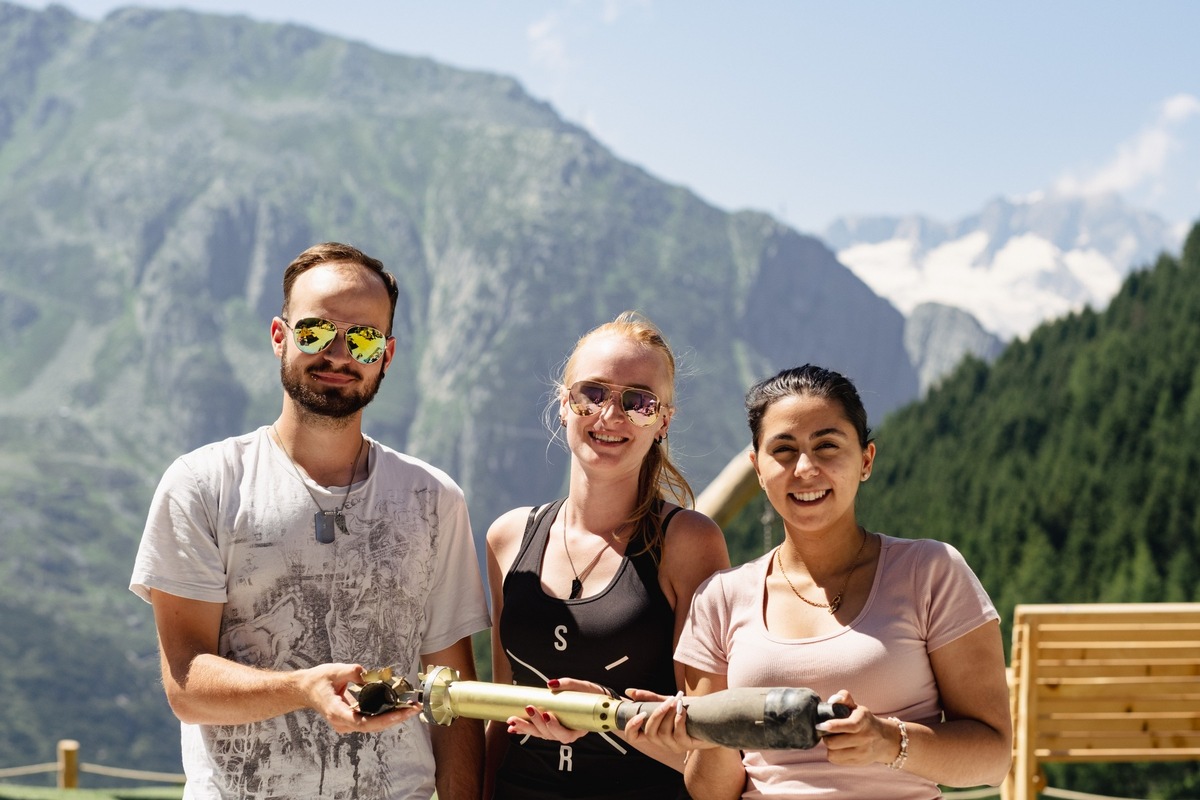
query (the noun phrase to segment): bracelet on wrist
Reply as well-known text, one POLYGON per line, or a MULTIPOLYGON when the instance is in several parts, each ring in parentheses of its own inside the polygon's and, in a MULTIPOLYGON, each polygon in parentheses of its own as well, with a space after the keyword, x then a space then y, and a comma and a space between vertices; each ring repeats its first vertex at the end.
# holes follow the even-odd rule
POLYGON ((888 719, 896 723, 900 733, 900 748, 897 757, 889 764, 889 768, 895 770, 899 770, 903 768, 908 758, 909 744, 909 739, 907 729, 905 722, 895 717, 889 717, 888 719))

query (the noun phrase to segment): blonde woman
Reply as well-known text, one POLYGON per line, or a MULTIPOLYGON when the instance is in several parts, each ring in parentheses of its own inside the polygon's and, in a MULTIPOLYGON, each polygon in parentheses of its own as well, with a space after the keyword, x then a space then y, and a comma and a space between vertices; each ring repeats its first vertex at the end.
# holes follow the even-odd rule
MULTIPOLYGON (((620 694, 630 686, 673 695, 683 682, 671 656, 696 586, 711 574, 730 565, 722 532, 707 516, 676 505, 693 501, 692 489, 669 457, 666 440, 674 413, 675 358, 659 329, 639 314, 628 312, 582 336, 567 361, 558 388, 557 415, 571 455, 568 496, 546 505, 515 509, 498 518, 487 533, 488 570, 493 612, 493 680, 505 683, 620 694)), ((620 734, 586 734, 563 728, 551 713, 530 707, 524 716, 488 725, 486 770, 496 798, 613 798, 657 800, 683 796, 682 753, 644 741, 635 745, 620 734)))

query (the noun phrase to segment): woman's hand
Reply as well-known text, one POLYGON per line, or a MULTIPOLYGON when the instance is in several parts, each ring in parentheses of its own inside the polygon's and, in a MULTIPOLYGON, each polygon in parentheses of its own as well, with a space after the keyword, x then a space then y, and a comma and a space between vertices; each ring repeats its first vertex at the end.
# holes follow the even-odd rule
POLYGON ((629 689, 627 693, 631 699, 640 702, 656 702, 660 704, 652 711, 639 713, 629 720, 624 730, 627 741, 634 743, 646 743, 653 744, 675 753, 685 753, 692 750, 711 748, 717 746, 709 742, 691 737, 686 730, 687 710, 682 691, 671 697, 640 689, 629 689))
MULTIPOLYGON (((563 726, 552 712, 526 705, 525 716, 512 716, 506 720, 508 733, 524 736, 530 735, 565 744, 570 744, 586 735, 588 731, 575 730, 563 726)), ((570 691, 599 694, 612 696, 611 691, 600 684, 571 678, 550 679, 546 685, 553 691, 570 691)))
POLYGON ((827 749, 829 763, 851 766, 861 766, 879 762, 890 764, 894 761, 900 751, 900 733, 896 723, 876 717, 867 707, 857 705, 848 690, 840 690, 829 698, 828 702, 845 704, 854 710, 847 718, 824 721, 815 727, 824 734, 822 740, 827 749))

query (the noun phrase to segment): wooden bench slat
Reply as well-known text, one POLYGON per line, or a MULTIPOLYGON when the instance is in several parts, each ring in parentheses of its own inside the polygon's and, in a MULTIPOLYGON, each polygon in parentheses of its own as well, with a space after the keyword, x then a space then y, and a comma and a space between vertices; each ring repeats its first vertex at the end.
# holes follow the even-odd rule
POLYGON ((1147 650, 1170 652, 1177 658, 1183 657, 1194 658, 1200 651, 1200 640, 1192 639, 1124 639, 1107 641, 1091 637, 1086 639, 1051 639, 1038 642, 1038 662, 1044 658, 1064 658, 1063 652, 1085 652, 1086 657, 1097 658, 1105 652, 1114 652, 1114 654, 1125 654, 1147 650))
POLYGON ((1160 613, 1148 612, 1143 614, 1134 614, 1121 616, 1109 615, 1092 622, 1066 617, 1051 615, 1032 615, 1039 620, 1039 630, 1052 636, 1061 631, 1088 630, 1098 631, 1102 633, 1129 631, 1135 633, 1142 630, 1159 630, 1200 631, 1200 624, 1191 612, 1169 619, 1170 615, 1160 613))
POLYGON ((1034 750, 1036 757, 1042 761, 1065 762, 1127 762, 1196 760, 1195 748, 1106 749, 1051 750, 1042 748, 1034 750))
POLYGON ((1062 685, 1039 695, 1035 706, 1039 708, 1060 704, 1078 707, 1096 706, 1098 710, 1111 710, 1113 705, 1122 708, 1138 708, 1151 701, 1164 701, 1176 708, 1184 707, 1193 708, 1200 702, 1200 692, 1192 691, 1161 692, 1149 693, 1134 691, 1130 688, 1110 687, 1110 691, 1102 691, 1094 686, 1084 686, 1062 685))
POLYGON ((1115 677, 1131 677, 1138 676, 1152 678, 1168 677, 1200 676, 1200 662, 1183 659, 1167 659, 1150 661, 1114 659, 1100 662, 1090 661, 1043 662, 1039 664, 1038 672, 1041 676, 1059 678, 1078 678, 1110 676, 1115 677))
POLYGON ((1128 733, 1185 734, 1200 737, 1200 715, 1178 715, 1164 714, 1156 716, 1112 714, 1085 714, 1075 715, 1052 714, 1044 716, 1040 714, 1037 721, 1038 739, 1043 741, 1046 736, 1077 733, 1082 730, 1099 733, 1124 732, 1128 733))
POLYGON ((1189 703, 1176 698, 1081 698, 1059 697, 1042 699, 1037 703, 1036 714, 1037 719, 1056 714, 1101 713, 1142 714, 1171 713, 1186 707, 1191 712, 1196 706, 1195 698, 1189 703))
POLYGON ((1095 640, 1104 642, 1117 640, 1126 641, 1172 641, 1196 643, 1200 638, 1200 625, 1193 626, 1175 625, 1133 625, 1113 630, 1106 630, 1098 626, 1081 628, 1060 626, 1048 629, 1043 625, 1039 630, 1042 645, 1049 642, 1069 642, 1095 640))
POLYGON ((1053 620, 1072 620, 1080 622, 1107 622, 1140 615, 1155 617, 1159 620, 1178 619, 1182 621, 1196 622, 1196 603, 1086 603, 1084 604, 1020 604, 1015 609, 1014 618, 1019 620, 1024 617, 1037 616, 1053 620))
POLYGON ((1035 660, 1039 663, 1045 661, 1127 661, 1141 652, 1145 652, 1147 658, 1174 658, 1186 661, 1200 661, 1200 644, 1188 649, 1178 646, 1159 646, 1146 642, 1142 642, 1137 646, 1128 646, 1120 644, 1109 646, 1064 644, 1060 646, 1050 645, 1039 649, 1035 660))
POLYGON ((1092 695, 1101 696, 1117 696, 1121 695, 1146 697, 1164 695, 1190 697, 1200 694, 1200 680, 1191 680, 1186 677, 1168 676, 1157 678, 1149 678, 1142 676, 1117 676, 1110 678, 1091 677, 1085 678, 1065 678, 1053 677, 1036 680, 1037 691, 1046 696, 1061 696, 1065 695, 1082 696, 1092 695))
POLYGON ((1068 685, 1084 687, 1088 686, 1105 687, 1137 687, 1143 693, 1164 693, 1174 691, 1190 692, 1200 689, 1200 675, 1174 675, 1156 676, 1136 675, 1086 676, 1075 677, 1061 676, 1039 676, 1035 684, 1051 692, 1054 687, 1068 685))
POLYGON ((1087 732, 1052 734, 1038 737, 1037 747, 1051 750, 1074 749, 1141 750, 1200 748, 1200 732, 1168 732, 1164 733, 1152 732, 1142 735, 1133 735, 1123 732, 1087 732))

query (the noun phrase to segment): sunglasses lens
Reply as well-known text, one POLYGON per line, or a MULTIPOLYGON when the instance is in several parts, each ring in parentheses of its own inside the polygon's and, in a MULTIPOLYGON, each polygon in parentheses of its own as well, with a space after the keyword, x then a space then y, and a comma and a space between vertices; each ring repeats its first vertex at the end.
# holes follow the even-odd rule
POLYGON ((337 335, 337 328, 332 322, 318 318, 306 318, 298 321, 293 328, 296 345, 303 352, 310 354, 318 353, 327 348, 337 335))
MULTIPOLYGON (((351 356, 361 363, 367 364, 374 363, 382 356, 386 347, 387 337, 378 329, 368 326, 357 325, 348 327, 345 334, 347 350, 351 356)), ((320 318, 305 318, 298 321, 293 327, 296 344, 301 351, 310 354, 315 354, 327 349, 337 336, 338 328, 334 322, 320 318)))
POLYGON ((569 404, 573 412, 582 416, 588 416, 598 413, 601 409, 609 394, 608 388, 600 384, 589 382, 578 382, 569 389, 569 404))
POLYGON ((366 326, 353 326, 346 330, 346 343, 351 356, 361 363, 367 364, 374 363, 383 355, 386 343, 386 338, 382 332, 372 327, 366 326))
POLYGON ((649 392, 633 389, 625 389, 621 395, 623 408, 630 421, 637 425, 644 427, 653 423, 658 414, 659 401, 655 395, 649 392))
MULTIPOLYGON (((569 388, 569 404, 573 412, 582 416, 598 414, 615 391, 604 384, 582 380, 569 388)), ((649 426, 656 420, 659 413, 660 403, 656 395, 647 391, 636 389, 624 389, 620 394, 622 409, 632 423, 641 427, 649 426)))

